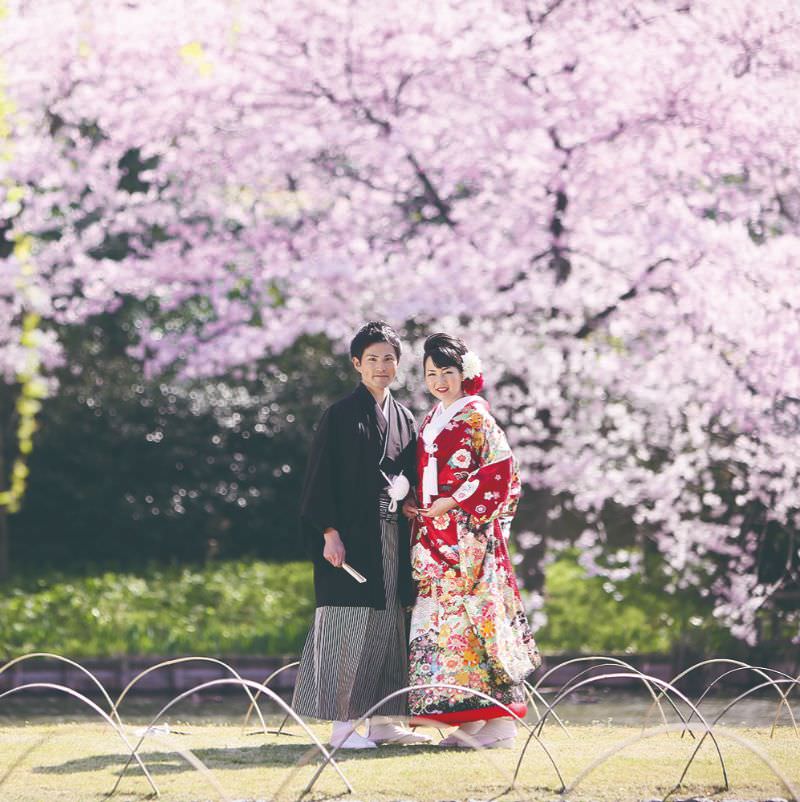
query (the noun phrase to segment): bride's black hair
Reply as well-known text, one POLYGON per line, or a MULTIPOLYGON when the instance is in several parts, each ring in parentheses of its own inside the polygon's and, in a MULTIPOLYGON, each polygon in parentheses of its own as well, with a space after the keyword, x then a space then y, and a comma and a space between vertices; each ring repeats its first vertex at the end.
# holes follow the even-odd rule
POLYGON ((439 368, 454 367, 463 372, 463 356, 467 353, 467 348, 463 341, 456 337, 441 332, 430 335, 426 340, 424 344, 423 371, 428 357, 432 359, 433 364, 439 368))

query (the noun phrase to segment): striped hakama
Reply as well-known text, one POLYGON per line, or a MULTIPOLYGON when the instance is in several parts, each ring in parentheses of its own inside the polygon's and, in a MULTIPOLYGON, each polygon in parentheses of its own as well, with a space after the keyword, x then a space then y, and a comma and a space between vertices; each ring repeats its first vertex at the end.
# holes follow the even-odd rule
MULTIPOLYGON (((318 607, 302 653, 292 704, 295 711, 301 715, 332 721, 345 721, 359 718, 382 698, 408 684, 406 618, 397 595, 398 561, 398 512, 388 512, 388 497, 383 495, 380 500, 380 521, 383 571, 386 595, 386 608, 328 606, 318 607)), ((407 715, 407 696, 402 693, 375 711, 376 715, 407 715)))

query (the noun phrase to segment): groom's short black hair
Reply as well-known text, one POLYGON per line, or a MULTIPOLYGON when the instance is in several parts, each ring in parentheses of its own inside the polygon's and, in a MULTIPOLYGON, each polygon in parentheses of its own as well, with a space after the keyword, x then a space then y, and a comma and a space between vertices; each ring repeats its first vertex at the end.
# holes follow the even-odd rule
POLYGON ((399 362, 401 354, 401 345, 399 337, 392 327, 384 321, 371 321, 366 324, 357 332, 350 345, 350 356, 361 361, 364 351, 370 346, 376 343, 385 342, 393 347, 399 362))

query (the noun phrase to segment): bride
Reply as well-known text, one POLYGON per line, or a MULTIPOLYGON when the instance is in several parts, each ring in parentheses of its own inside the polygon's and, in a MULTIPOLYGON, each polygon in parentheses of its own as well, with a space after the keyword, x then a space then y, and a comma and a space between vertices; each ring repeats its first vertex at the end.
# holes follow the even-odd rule
POLYGON ((410 500, 404 506, 405 515, 416 519, 412 543, 412 568, 418 591, 411 619, 409 671, 411 716, 442 724, 457 724, 459 729, 439 743, 446 746, 512 747, 517 723, 496 701, 508 706, 518 715, 525 716, 523 681, 542 661, 525 615, 506 544, 507 530, 518 504, 520 485, 516 463, 503 433, 490 413, 487 402, 476 394, 483 384, 478 358, 457 338, 439 332, 426 339, 423 363, 427 388, 438 401, 422 424, 417 451, 417 498, 423 502, 419 508, 410 500), (487 694, 490 701, 461 690, 413 688, 432 683, 458 685, 487 694))

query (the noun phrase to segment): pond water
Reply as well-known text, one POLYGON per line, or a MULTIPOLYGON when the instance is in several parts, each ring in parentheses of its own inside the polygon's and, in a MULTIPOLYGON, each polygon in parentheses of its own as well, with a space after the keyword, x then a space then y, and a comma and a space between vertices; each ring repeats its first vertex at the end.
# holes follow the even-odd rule
MULTIPOLYGON (((648 694, 629 691, 599 689, 589 694, 580 692, 558 704, 556 711, 564 723, 583 724, 600 724, 612 726, 641 726, 653 699, 648 694)), ((78 722, 98 719, 97 714, 77 700, 58 695, 24 692, 0 700, 0 728, 28 722, 32 724, 78 722)), ((250 702, 243 693, 209 693, 191 696, 180 702, 166 714, 165 718, 171 725, 177 722, 203 724, 241 724, 250 702)), ((778 708, 778 695, 773 689, 766 689, 738 703, 722 719, 727 726, 757 727, 771 727, 778 708)), ((134 695, 123 702, 120 712, 125 723, 141 725, 148 722, 171 698, 166 695, 134 695)), ((729 692, 709 696, 701 703, 700 712, 710 721, 736 696, 729 692)), ((271 726, 279 724, 283 717, 272 702, 262 698, 264 717, 271 726)), ((800 722, 800 691, 788 696, 795 718, 800 722)), ((669 723, 680 721, 665 700, 661 702, 669 723)), ((779 722, 788 726, 791 722, 784 706, 779 722)), ((652 711, 650 725, 657 724, 657 712, 652 711)), ((108 709, 101 699, 94 698, 95 702, 103 709, 108 709)), ((536 720, 535 714, 529 709, 529 720, 536 720)), ((549 702, 553 700, 553 694, 545 694, 549 702)), ((688 715, 688 709, 684 706, 681 711, 688 715)))

